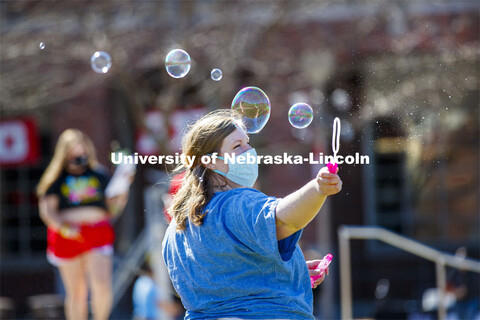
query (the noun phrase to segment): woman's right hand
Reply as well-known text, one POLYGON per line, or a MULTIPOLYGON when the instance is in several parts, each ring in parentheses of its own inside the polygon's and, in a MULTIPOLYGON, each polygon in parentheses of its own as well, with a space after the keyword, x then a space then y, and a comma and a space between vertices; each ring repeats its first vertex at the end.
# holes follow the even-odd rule
POLYGON ((335 174, 330 173, 327 167, 323 167, 319 172, 316 177, 317 187, 317 191, 322 195, 326 196, 333 195, 341 191, 343 182, 338 175, 338 168, 335 174))

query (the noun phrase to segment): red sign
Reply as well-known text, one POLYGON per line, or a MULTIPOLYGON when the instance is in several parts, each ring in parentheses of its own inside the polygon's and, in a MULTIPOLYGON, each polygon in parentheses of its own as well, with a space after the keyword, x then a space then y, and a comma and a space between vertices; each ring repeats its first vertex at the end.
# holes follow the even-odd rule
POLYGON ((39 158, 39 142, 37 130, 35 122, 31 119, 27 118, 6 120, 0 122, 0 166, 35 165, 39 158))

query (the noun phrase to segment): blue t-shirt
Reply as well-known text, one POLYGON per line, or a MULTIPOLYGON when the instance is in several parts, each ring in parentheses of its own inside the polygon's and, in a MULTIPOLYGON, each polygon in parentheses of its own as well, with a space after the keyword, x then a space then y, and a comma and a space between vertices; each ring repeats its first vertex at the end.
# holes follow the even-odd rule
POLYGON ((238 188, 229 191, 216 193, 205 208, 208 212, 201 227, 189 223, 184 231, 176 231, 176 224, 172 222, 166 232, 163 244, 163 256, 172 282, 187 310, 186 319, 212 319, 224 317, 237 317, 245 319, 313 319, 313 298, 306 261, 297 243, 301 235, 302 230, 278 242, 276 238, 275 209, 280 199, 269 197, 255 189, 247 188, 238 188))

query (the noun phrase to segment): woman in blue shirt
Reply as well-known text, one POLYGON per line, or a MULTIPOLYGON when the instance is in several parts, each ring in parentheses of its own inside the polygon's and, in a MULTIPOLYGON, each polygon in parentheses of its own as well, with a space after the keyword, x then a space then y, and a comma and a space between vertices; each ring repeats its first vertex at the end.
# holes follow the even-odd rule
MULTIPOLYGON (((258 164, 244 161, 256 156, 256 152, 249 144, 249 139, 241 123, 229 110, 219 110, 208 114, 191 126, 181 142, 184 156, 194 157, 193 165, 186 168, 182 185, 174 198, 169 211, 173 219, 167 230, 163 243, 163 255, 172 282, 186 309, 186 319, 240 318, 245 319, 313 319, 313 298, 309 275, 316 275, 318 271, 308 270, 319 261, 306 262, 297 243, 305 226, 313 219, 321 208, 327 196, 338 193, 343 185, 337 174, 330 174, 326 167, 320 171, 316 178, 283 199, 268 196, 252 188, 258 174, 258 164), (235 163, 226 163, 225 154, 237 156, 235 163)), ((316 281, 315 286, 322 281, 323 277, 316 281)))

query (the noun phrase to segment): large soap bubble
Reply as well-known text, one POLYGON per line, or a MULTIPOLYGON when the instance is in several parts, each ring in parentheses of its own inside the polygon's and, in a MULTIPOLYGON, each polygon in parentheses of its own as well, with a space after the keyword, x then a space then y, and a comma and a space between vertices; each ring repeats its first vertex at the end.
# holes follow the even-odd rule
POLYGON ((170 51, 167 56, 165 60, 165 66, 168 74, 174 78, 182 78, 186 76, 190 70, 191 66, 191 59, 188 53, 181 49, 175 49, 170 51))
POLYGON ((246 127, 248 133, 257 133, 261 131, 268 121, 271 111, 271 107, 269 99, 265 93, 260 89, 256 87, 246 87, 239 91, 234 98, 231 106, 232 110, 238 113, 242 118, 242 120, 246 127))

